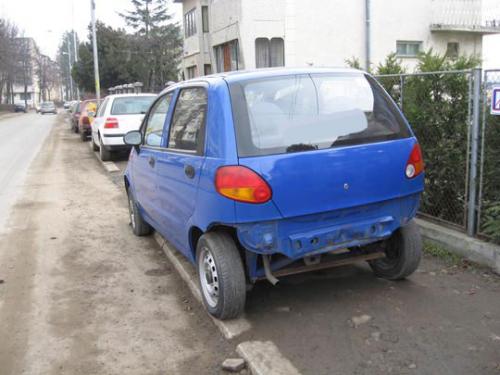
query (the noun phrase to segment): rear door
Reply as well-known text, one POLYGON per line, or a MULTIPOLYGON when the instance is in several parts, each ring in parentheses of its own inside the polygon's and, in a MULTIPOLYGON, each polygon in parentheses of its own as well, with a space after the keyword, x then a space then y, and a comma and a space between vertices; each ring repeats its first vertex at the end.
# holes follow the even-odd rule
POLYGON ((168 238, 178 246, 180 250, 185 252, 189 249, 188 238, 188 230, 190 226, 190 219, 193 213, 196 202, 198 183, 204 160, 205 125, 207 108, 207 86, 191 85, 180 88, 178 92, 172 116, 169 118, 170 124, 166 129, 167 135, 167 149, 161 152, 157 161, 159 207, 162 226, 169 231, 168 238))
POLYGON ((133 164, 133 176, 136 199, 147 215, 154 223, 157 229, 160 224, 160 220, 158 206, 157 172, 157 160, 162 151, 162 137, 164 126, 166 120, 172 97, 172 93, 168 93, 159 98, 154 104, 149 113, 147 118, 144 123, 142 128, 144 141, 138 153, 133 153, 134 157, 133 164))
POLYGON ((291 217, 360 206, 399 197, 405 177, 405 166, 415 141, 402 116, 384 91, 371 78, 359 73, 349 74, 339 74, 297 75, 245 83, 231 87, 238 142, 239 163, 259 172, 268 182, 272 189, 274 202, 284 217, 291 217))

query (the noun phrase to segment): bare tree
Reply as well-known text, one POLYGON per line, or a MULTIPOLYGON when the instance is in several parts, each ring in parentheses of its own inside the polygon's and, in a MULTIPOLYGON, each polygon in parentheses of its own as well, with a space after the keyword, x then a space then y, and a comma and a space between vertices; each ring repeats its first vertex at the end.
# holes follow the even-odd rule
POLYGON ((14 41, 18 35, 18 29, 14 24, 4 19, 0 19, 0 103, 3 96, 5 99, 5 103, 13 103, 12 92, 12 88, 17 68, 17 59, 18 55, 17 46, 14 41))

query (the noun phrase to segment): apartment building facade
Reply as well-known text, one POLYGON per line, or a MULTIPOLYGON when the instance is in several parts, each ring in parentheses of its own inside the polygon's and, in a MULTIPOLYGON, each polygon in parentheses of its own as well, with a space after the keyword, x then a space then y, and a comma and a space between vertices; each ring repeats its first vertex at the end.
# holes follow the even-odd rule
POLYGON ((410 70, 415 66, 417 53, 431 48, 437 52, 451 56, 466 55, 481 56, 483 35, 500 33, 500 7, 490 0, 265 0, 174 0, 183 5, 184 47, 182 63, 182 71, 185 79, 217 72, 280 66, 346 66, 346 59, 357 58, 364 67, 378 65, 393 51, 410 70))

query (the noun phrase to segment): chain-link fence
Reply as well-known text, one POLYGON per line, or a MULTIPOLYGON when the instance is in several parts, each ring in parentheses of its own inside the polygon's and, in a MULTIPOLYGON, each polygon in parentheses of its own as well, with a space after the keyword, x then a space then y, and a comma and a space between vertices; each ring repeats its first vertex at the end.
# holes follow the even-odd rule
POLYGON ((477 228, 479 234, 495 242, 500 243, 500 114, 492 114, 492 104, 496 104, 500 109, 500 69, 495 70, 486 70, 484 74, 482 100, 483 107, 481 129, 481 144, 480 167, 479 183, 478 206, 478 223, 477 228), (494 95, 494 89, 498 89, 498 94, 494 95), (498 103, 491 103, 494 99, 498 103))
POLYGON ((409 121, 422 147, 426 168, 426 185, 420 208, 420 215, 465 230, 467 225, 467 218, 470 144, 472 84, 473 75, 471 70, 461 71, 429 72, 410 74, 384 75, 376 77, 401 108, 409 121))

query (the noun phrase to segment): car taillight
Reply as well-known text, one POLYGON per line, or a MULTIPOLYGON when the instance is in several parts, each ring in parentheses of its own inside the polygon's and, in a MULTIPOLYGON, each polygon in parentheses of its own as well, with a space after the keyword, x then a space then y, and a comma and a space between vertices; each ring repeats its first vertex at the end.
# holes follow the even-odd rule
POLYGON ((90 125, 90 121, 88 116, 84 116, 83 118, 82 116, 82 124, 85 125, 90 125))
POLYGON ((420 146, 417 142, 413 148, 408 159, 405 170, 405 174, 407 178, 413 178, 417 176, 424 171, 424 163, 420 146))
POLYGON ((270 200, 272 196, 272 191, 268 184, 255 172, 248 168, 240 166, 226 166, 218 169, 215 178, 215 186, 218 193, 230 199, 242 202, 251 203, 264 203, 270 200))
POLYGON ((111 128, 118 128, 119 126, 118 119, 114 118, 107 118, 104 125, 104 128, 110 129, 111 128))

